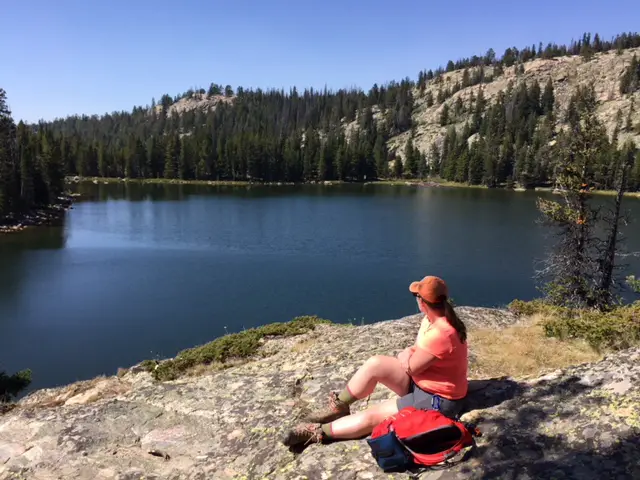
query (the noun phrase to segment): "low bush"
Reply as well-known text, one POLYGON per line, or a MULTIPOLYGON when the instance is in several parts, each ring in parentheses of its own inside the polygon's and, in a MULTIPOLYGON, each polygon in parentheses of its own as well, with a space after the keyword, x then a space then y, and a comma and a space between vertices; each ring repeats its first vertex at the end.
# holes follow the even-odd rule
POLYGON ((595 348, 616 350, 628 348, 640 344, 640 301, 633 304, 618 307, 608 312, 602 312, 595 310, 587 310, 575 311, 572 315, 549 317, 544 324, 545 334, 560 338, 582 338, 586 340, 595 348))
POLYGON ((513 300, 508 306, 509 310, 517 315, 524 316, 532 316, 536 314, 543 315, 555 315, 566 310, 562 307, 555 306, 546 302, 542 299, 536 299, 531 301, 513 300))
POLYGON ((12 400, 31 383, 32 374, 30 370, 27 369, 11 375, 7 375, 4 371, 0 371, 0 403, 9 402, 12 400))
POLYGON ((546 335, 563 339, 584 339, 594 348, 601 350, 616 350, 628 348, 640 344, 640 302, 616 307, 609 311, 604 312, 593 309, 572 309, 550 305, 542 300, 527 302, 516 300, 509 305, 509 309, 519 315, 531 316, 536 314, 542 317, 542 324, 546 335))
POLYGON ((255 354, 265 337, 287 337, 304 334, 314 329, 318 325, 332 322, 313 316, 302 316, 285 323, 274 323, 236 333, 225 335, 203 345, 180 352, 175 358, 158 363, 153 360, 146 360, 140 365, 152 373, 155 379, 164 381, 173 380, 188 370, 198 365, 206 365, 214 363, 224 363, 232 359, 240 359, 249 357, 255 354))

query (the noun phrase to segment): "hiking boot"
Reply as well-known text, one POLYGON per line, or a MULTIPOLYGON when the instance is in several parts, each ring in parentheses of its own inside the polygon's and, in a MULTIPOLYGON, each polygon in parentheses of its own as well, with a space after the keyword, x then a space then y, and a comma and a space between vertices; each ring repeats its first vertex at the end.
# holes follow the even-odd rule
POLYGON ((306 418, 309 422, 322 424, 329 423, 339 418, 346 416, 350 414, 350 408, 348 404, 339 400, 337 392, 330 392, 327 405, 311 412, 306 418))
POLYGON ((282 442, 285 446, 289 447, 302 444, 307 445, 311 443, 321 443, 324 437, 324 435, 320 423, 311 423, 303 424, 305 423, 297 425, 288 432, 283 439, 282 442))

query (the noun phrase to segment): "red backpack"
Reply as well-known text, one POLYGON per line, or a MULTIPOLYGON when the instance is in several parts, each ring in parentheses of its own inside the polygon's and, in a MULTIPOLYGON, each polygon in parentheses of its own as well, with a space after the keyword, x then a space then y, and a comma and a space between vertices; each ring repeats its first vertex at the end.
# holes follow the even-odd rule
POLYGON ((371 436, 367 441, 374 457, 381 468, 386 472, 397 472, 409 470, 414 467, 430 467, 445 464, 464 449, 475 444, 473 436, 480 436, 480 432, 475 427, 452 419, 435 410, 418 410, 411 406, 403 409, 397 414, 386 419, 374 429, 371 436))

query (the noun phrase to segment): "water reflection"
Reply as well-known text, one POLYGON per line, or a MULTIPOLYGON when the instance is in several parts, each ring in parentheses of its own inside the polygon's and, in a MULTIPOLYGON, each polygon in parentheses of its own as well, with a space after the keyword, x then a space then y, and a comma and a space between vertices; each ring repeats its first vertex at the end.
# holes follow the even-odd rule
POLYGON ((137 202, 149 200, 154 201, 183 201, 195 196, 216 195, 251 199, 273 197, 284 197, 294 195, 303 195, 309 197, 342 197, 354 195, 363 196, 385 196, 393 198, 410 197, 429 187, 400 188, 384 185, 362 184, 336 185, 332 186, 316 185, 215 185, 165 184, 130 182, 122 181, 108 183, 100 182, 96 184, 84 182, 77 184, 72 184, 70 188, 81 195, 78 199, 79 202, 96 201, 123 200, 137 202))
POLYGON ((0 303, 10 300, 15 300, 21 291, 24 279, 28 270, 26 263, 31 251, 61 250, 65 248, 67 239, 66 228, 66 213, 60 220, 59 225, 54 227, 46 227, 30 228, 22 232, 0 236, 0 303))

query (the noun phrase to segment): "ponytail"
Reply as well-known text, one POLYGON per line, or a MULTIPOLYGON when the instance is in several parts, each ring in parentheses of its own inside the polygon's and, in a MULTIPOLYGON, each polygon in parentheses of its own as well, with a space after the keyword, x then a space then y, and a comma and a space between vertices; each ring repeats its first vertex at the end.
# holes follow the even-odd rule
POLYGON ((465 343, 467 339, 467 331, 466 326, 462 320, 458 317, 451 304, 445 296, 438 297, 438 303, 430 303, 423 300, 429 307, 437 311, 446 318, 448 322, 456 331, 459 337, 461 343, 465 343))
POLYGON ((450 325, 455 329, 458 334, 461 343, 465 343, 467 339, 467 331, 466 326, 462 320, 458 317, 453 307, 448 300, 445 300, 444 303, 445 316, 450 325))

